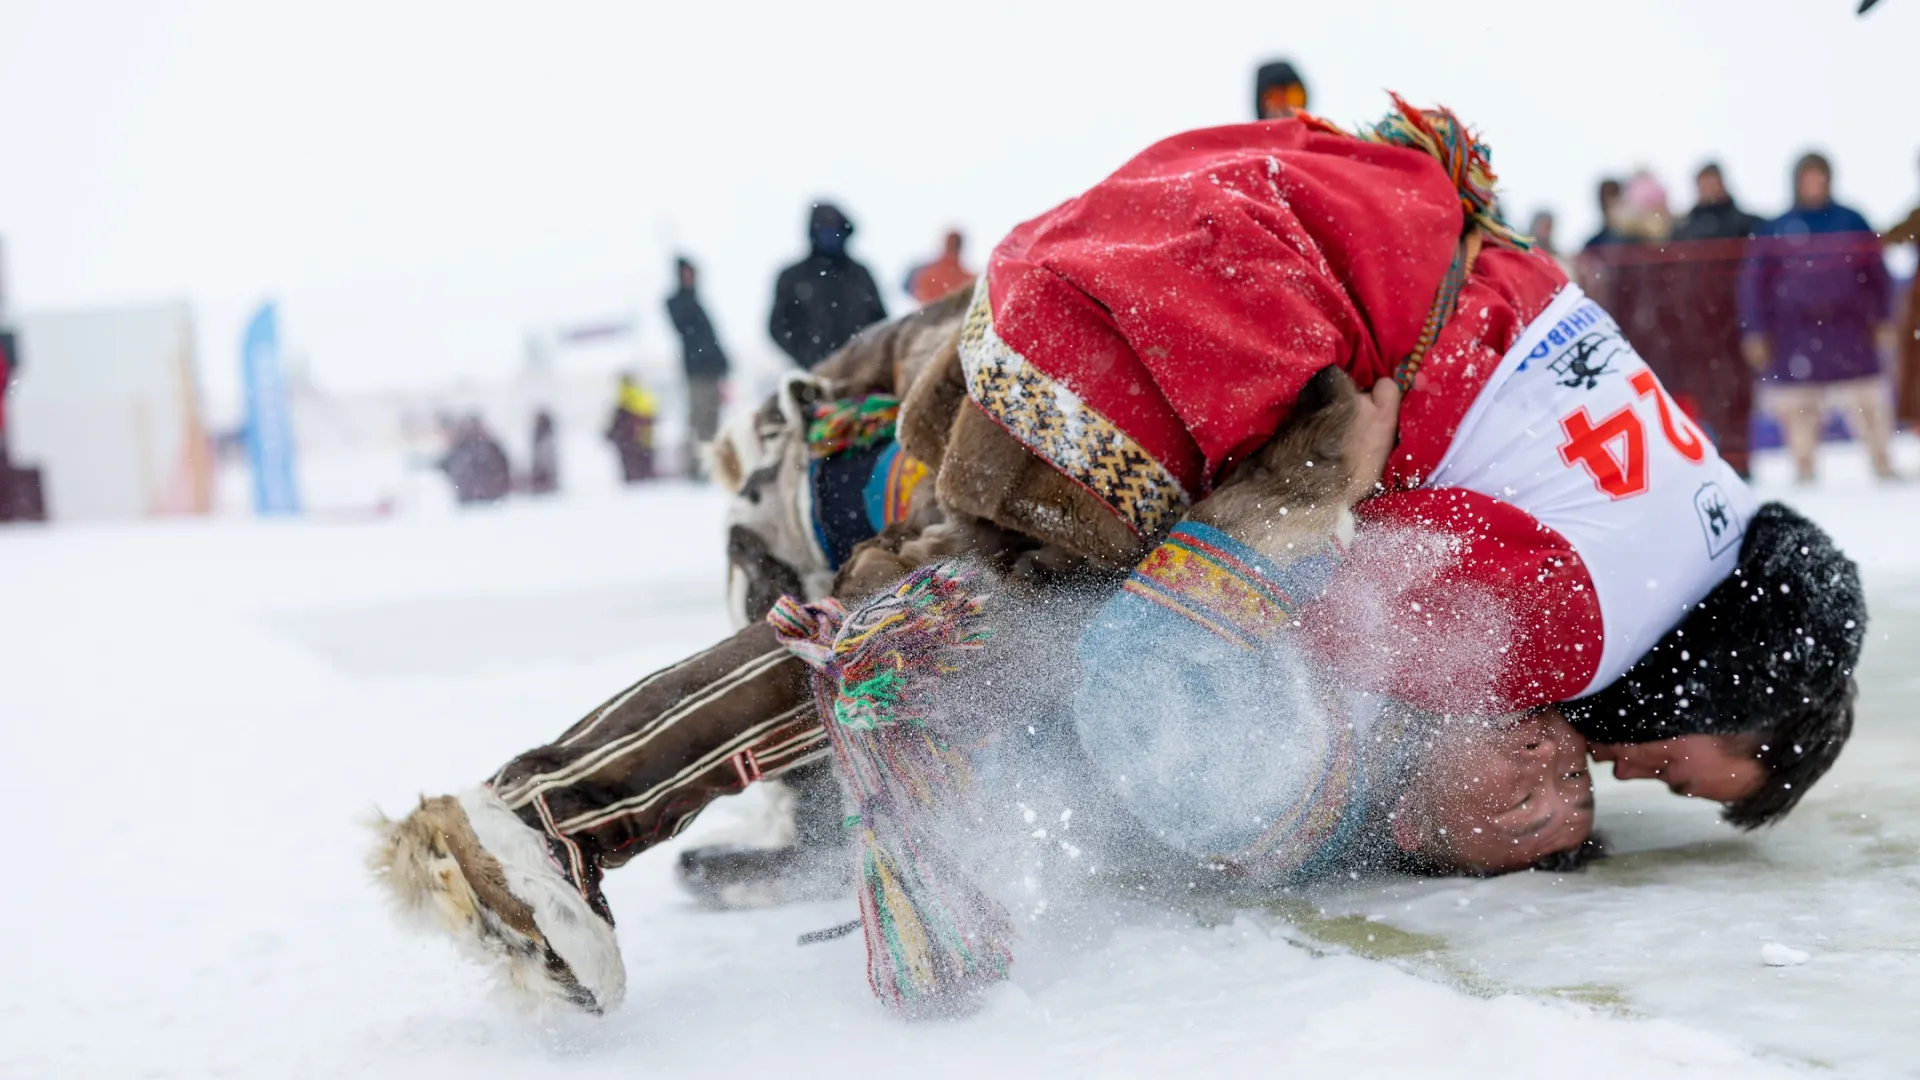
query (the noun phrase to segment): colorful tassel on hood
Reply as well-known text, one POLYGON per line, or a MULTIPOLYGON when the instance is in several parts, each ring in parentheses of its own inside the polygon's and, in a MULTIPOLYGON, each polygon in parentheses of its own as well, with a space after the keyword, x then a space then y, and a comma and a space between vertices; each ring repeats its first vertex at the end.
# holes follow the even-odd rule
POLYGON ((971 595, 972 574, 953 563, 916 569, 892 591, 848 614, 832 599, 811 605, 783 597, 767 618, 788 648, 816 669, 814 689, 833 750, 837 774, 857 814, 848 821, 858 834, 860 901, 871 987, 884 1002, 908 1015, 939 1014, 962 1008, 978 991, 1006 977, 1013 927, 1003 908, 976 887, 938 839, 934 826, 944 801, 963 792, 969 781, 967 760, 943 726, 934 691, 940 678, 954 673, 961 654, 985 643, 989 633, 979 624, 983 597, 971 595))
POLYGON ((1477 226, 1496 242, 1518 250, 1531 250, 1533 241, 1507 224, 1498 209, 1495 187, 1497 178, 1490 165, 1491 152, 1449 108, 1417 109, 1396 94, 1391 94, 1396 110, 1378 123, 1359 132, 1358 137, 1366 141, 1419 150, 1435 158, 1446 171, 1460 197, 1462 209, 1470 223, 1477 226))

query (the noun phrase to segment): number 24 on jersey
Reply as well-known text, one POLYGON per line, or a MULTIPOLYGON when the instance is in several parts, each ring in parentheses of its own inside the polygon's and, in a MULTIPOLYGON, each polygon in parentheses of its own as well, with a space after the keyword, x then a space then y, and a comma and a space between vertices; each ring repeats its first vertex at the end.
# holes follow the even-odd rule
POLYGON ((1559 421, 1566 438, 1558 450, 1567 466, 1582 465, 1601 491, 1616 501, 1642 494, 1649 488, 1648 445, 1646 427, 1637 409, 1643 399, 1652 399, 1664 439, 1687 461, 1698 464, 1706 457, 1707 441, 1683 416, 1649 369, 1641 369, 1627 380, 1635 393, 1635 400, 1595 422, 1584 404, 1559 421))

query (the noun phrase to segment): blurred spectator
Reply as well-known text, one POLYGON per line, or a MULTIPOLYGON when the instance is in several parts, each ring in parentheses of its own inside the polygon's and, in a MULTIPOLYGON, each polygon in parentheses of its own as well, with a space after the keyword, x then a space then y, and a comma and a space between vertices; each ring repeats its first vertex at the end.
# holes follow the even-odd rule
POLYGON ((722 403, 724 382, 731 368, 696 292, 698 277, 696 266, 684 256, 677 260, 678 288, 665 303, 673 325, 681 339, 683 368, 687 385, 689 424, 687 453, 688 471, 697 474, 700 470, 700 448, 711 442, 717 431, 722 403))
POLYGON ((1623 188, 1616 204, 1614 227, 1622 242, 1657 243, 1667 240, 1671 235, 1672 221, 1668 198, 1664 186, 1650 170, 1642 168, 1635 171, 1623 188))
POLYGON ((1740 209, 1728 191, 1719 164, 1709 162, 1696 173, 1696 202, 1694 207, 1681 221, 1672 234, 1675 240, 1735 240, 1751 238, 1763 223, 1761 219, 1740 209))
POLYGON ((556 426, 551 413, 543 408, 536 412, 533 423, 527 489, 530 494, 549 494, 559 491, 556 426))
POLYGON ((1588 249, 1622 242, 1622 238, 1616 230, 1616 223, 1620 212, 1623 189, 1621 182, 1616 179, 1608 178, 1600 183, 1597 190, 1597 198, 1601 216, 1601 225, 1598 231, 1586 241, 1584 248, 1588 249))
MULTIPOLYGON (((1920 428, 1920 265, 1910 281, 1900 321, 1895 336, 1896 418, 1900 422, 1920 428)), ((1920 207, 1916 207, 1906 218, 1883 236, 1883 243, 1890 246, 1909 244, 1916 246, 1916 254, 1920 256, 1920 207)))
POLYGON ((1741 346, 1750 364, 1763 374, 1763 404, 1782 424, 1800 481, 1812 481, 1824 407, 1839 406, 1855 435, 1865 443, 1876 476, 1894 478, 1889 449, 1892 419, 1881 381, 1875 333, 1885 334, 1891 312, 1892 284, 1880 252, 1879 240, 1859 213, 1831 199, 1831 165, 1822 155, 1809 153, 1794 166, 1794 208, 1761 227, 1740 277, 1740 313, 1746 333, 1741 346))
POLYGON ((438 462, 439 468, 446 473, 454 488, 457 501, 464 505, 499 501, 509 494, 511 486, 511 471, 508 459, 501 445, 486 428, 480 416, 474 414, 446 424, 449 442, 448 449, 438 462))
POLYGON ((1556 218, 1550 210, 1542 209, 1535 212, 1530 223, 1529 230, 1537 248, 1557 260, 1560 256, 1555 237, 1556 218))
POLYGON ((1747 241, 1763 222, 1739 209, 1730 195, 1718 165, 1709 163, 1696 172, 1696 206, 1676 225, 1668 252, 1669 286, 1661 303, 1673 316, 1665 321, 1676 328, 1670 368, 1656 372, 1679 404, 1713 439, 1722 457, 1742 476, 1748 475, 1753 391, 1752 375, 1741 355, 1741 334, 1736 287, 1741 263, 1747 252, 1747 241))
POLYGON ((1550 257, 1571 279, 1574 274, 1574 266, 1559 250, 1555 236, 1556 220, 1555 216, 1550 210, 1542 209, 1535 212, 1529 226, 1529 232, 1538 250, 1550 257))
POLYGON ((810 256, 784 269, 777 280, 768 329, 775 343, 802 367, 810 370, 868 325, 884 320, 887 314, 869 269, 848 256, 846 247, 855 225, 837 207, 824 202, 813 206, 809 224, 810 256))
POLYGON ((1295 68, 1288 61, 1273 61, 1261 65, 1256 72, 1255 89, 1255 117, 1260 120, 1288 118, 1308 107, 1307 88, 1295 68))
POLYGON ((620 375, 616 403, 604 436, 613 446, 619 458, 624 484, 634 484, 651 479, 656 475, 654 464, 654 429, 657 416, 657 402, 654 395, 631 372, 620 375))
MULTIPOLYGON (((0 471, 5 470, 9 466, 8 431, 6 409, 6 399, 9 392, 11 381, 19 369, 17 338, 13 332, 0 328, 0 471)), ((5 482, 4 473, 0 472, 0 485, 5 482)))
MULTIPOLYGON (((1608 221, 1611 240, 1591 246, 1582 256, 1590 278, 1589 292, 1620 324, 1626 337, 1671 392, 1692 373, 1684 345, 1690 330, 1690 314, 1675 303, 1681 270, 1664 247, 1673 226, 1666 191, 1657 177, 1645 168, 1635 170, 1614 199, 1608 221)), ((1682 405, 1689 413, 1698 415, 1697 403, 1691 395, 1682 405)))
POLYGON ((962 263, 963 234, 957 230, 950 230, 945 236, 943 252, 936 260, 916 267, 910 271, 906 283, 906 290, 918 303, 927 304, 973 283, 976 275, 962 263))
POLYGON ((1601 219, 1600 228, 1586 241, 1574 262, 1573 279, 1582 289, 1605 307, 1612 309, 1611 268, 1602 256, 1606 249, 1626 241, 1616 229, 1621 209, 1622 185, 1617 179, 1606 178, 1598 185, 1597 196, 1601 219))

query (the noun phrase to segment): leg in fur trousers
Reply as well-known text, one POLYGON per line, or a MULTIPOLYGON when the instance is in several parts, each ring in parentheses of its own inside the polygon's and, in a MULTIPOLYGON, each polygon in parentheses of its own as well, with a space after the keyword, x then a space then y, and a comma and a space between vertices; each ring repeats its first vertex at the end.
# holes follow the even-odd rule
POLYGON ((624 992, 624 969, 600 882, 603 874, 680 832, 711 801, 825 756, 827 746, 804 665, 779 644, 766 624, 757 623, 704 652, 649 676, 609 700, 549 744, 515 757, 482 786, 460 795, 426 799, 405 819, 379 821, 380 842, 368 862, 405 914, 451 933, 467 953, 493 968, 506 986, 527 993, 535 1004, 560 1003, 597 1013, 617 1005, 624 992))

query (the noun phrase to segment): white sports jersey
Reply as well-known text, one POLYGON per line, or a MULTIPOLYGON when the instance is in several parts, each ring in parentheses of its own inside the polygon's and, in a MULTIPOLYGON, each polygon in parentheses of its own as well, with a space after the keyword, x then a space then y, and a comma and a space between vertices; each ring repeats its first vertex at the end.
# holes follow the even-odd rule
POLYGON ((1561 535, 1585 563, 1597 595, 1605 637, 1598 669, 1581 695, 1597 691, 1618 678, 1735 568, 1745 527, 1759 500, 1671 399, 1606 311, 1569 284, 1526 329, 1475 398, 1440 463, 1422 486, 1465 488, 1513 505, 1561 535))

